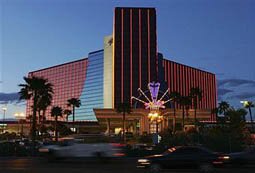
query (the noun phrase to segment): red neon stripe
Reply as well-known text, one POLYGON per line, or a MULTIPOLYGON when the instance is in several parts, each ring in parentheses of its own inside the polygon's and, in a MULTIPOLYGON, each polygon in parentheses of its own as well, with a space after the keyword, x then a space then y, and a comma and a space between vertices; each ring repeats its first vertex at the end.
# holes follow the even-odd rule
POLYGON ((150 65, 150 18, 149 20, 150 15, 149 8, 147 11, 147 24, 148 26, 147 27, 148 31, 147 29, 148 43, 148 52, 147 50, 148 54, 148 82, 151 82, 150 79, 151 81, 150 76, 150 68, 151 70, 150 65))
MULTIPOLYGON (((214 98, 215 98, 214 102, 215 106, 213 107, 217 107, 218 95, 217 82, 215 74, 213 77, 214 86, 213 84, 215 94, 214 98)), ((216 118, 216 117, 215 116, 215 118, 216 118)))
MULTIPOLYGON (((213 107, 211 108, 216 108, 217 106, 217 86, 216 88, 217 84, 216 82, 217 82, 215 78, 215 75, 212 76, 212 82, 213 80, 212 84, 213 90, 212 88, 213 92, 212 94, 213 100, 213 107)), ((216 114, 214 114, 214 118, 216 121, 216 114)))
POLYGON ((187 96, 189 92, 189 85, 188 81, 187 70, 188 70, 186 66, 184 66, 185 71, 184 75, 185 73, 185 86, 184 84, 185 90, 185 95, 187 96))
POLYGON ((187 67, 187 72, 186 70, 188 84, 188 95, 190 91, 190 67, 187 67))
POLYGON ((178 77, 176 76, 177 70, 176 65, 177 64, 173 63, 174 67, 174 81, 173 79, 174 85, 174 91, 176 91, 177 85, 176 78, 178 77))
MULTIPOLYGON (((203 74, 200 70, 199 72, 200 76, 200 87, 203 91, 204 89, 203 78, 203 74)), ((205 94, 203 94, 202 99, 201 103, 200 101, 201 105, 202 110, 204 107, 205 98, 206 98, 205 94)))
POLYGON ((202 90, 204 91, 202 105, 201 105, 203 109, 206 108, 206 92, 204 88, 204 73, 200 71, 201 79, 200 78, 201 82, 202 90))
POLYGON ((170 73, 171 75, 171 79, 170 84, 171 84, 170 88, 169 93, 173 91, 173 86, 172 88, 173 84, 173 75, 172 66, 172 62, 170 60, 169 62, 171 65, 171 69, 170 73))
POLYGON ((166 82, 167 78, 167 71, 166 64, 166 60, 163 60, 164 64, 164 69, 165 69, 164 73, 165 71, 165 76, 164 77, 166 82))
POLYGON ((180 65, 178 65, 180 70, 180 74, 179 77, 180 81, 179 82, 179 86, 180 94, 183 95, 182 88, 182 66, 180 65))
POLYGON ((183 83, 183 87, 184 91, 186 97, 187 95, 187 84, 186 71, 186 66, 183 66, 183 71, 184 69, 183 73, 184 71, 183 76, 183 81, 184 79, 183 83))
POLYGON ((183 93, 186 97, 186 85, 185 72, 185 66, 182 65, 182 69, 183 73, 182 74, 183 78, 181 79, 183 80, 182 83, 183 93))
POLYGON ((204 103, 205 105, 206 110, 208 107, 208 94, 210 91, 209 86, 206 87, 206 84, 208 80, 207 77, 207 73, 205 72, 203 72, 203 81, 204 87, 203 91, 204 89, 205 101, 204 103))
POLYGON ((141 11, 139 8, 139 87, 140 89, 142 85, 141 82, 141 11))
POLYGON ((170 75, 170 64, 168 60, 167 64, 168 74, 168 80, 167 83, 169 89, 170 87, 171 82, 170 75))
MULTIPOLYGON (((132 30, 132 18, 133 12, 132 14, 132 9, 130 9, 130 98, 133 96, 132 91, 133 84, 132 81, 133 80, 132 75, 132 69, 133 71, 132 66, 133 56, 133 52, 132 52, 133 50, 132 43, 133 45, 132 40, 133 42, 132 37, 133 36, 132 33, 133 35, 132 30)), ((132 106, 132 99, 130 99, 130 102, 132 106)))
MULTIPOLYGON (((200 71, 196 70, 196 87, 202 88, 199 86, 199 72, 200 71)), ((198 108, 200 109, 200 104, 198 104, 198 108)))
POLYGON ((207 73, 207 85, 209 89, 209 91, 207 95, 208 95, 208 101, 207 99, 208 103, 208 108, 211 109, 212 107, 212 98, 213 100, 212 95, 212 83, 211 74, 207 73))
MULTIPOLYGON (((212 76, 213 75, 209 74, 209 84, 211 87, 211 92, 209 93, 210 97, 210 101, 209 99, 210 103, 210 109, 212 110, 214 107, 214 103, 213 105, 214 100, 213 93, 213 81, 212 76)), ((211 117, 211 119, 214 120, 214 115, 212 112, 211 117)))
POLYGON ((208 109, 211 108, 211 103, 210 105, 211 101, 211 82, 209 74, 206 72, 206 86, 204 87, 209 88, 209 92, 207 92, 207 107, 208 109))
POLYGON ((123 18, 124 13, 122 8, 121 11, 121 102, 123 102, 123 94, 124 96, 123 92, 124 88, 124 84, 123 77, 124 79, 124 74, 123 67, 124 69, 123 61, 124 57, 123 46, 124 48, 123 43, 123 31, 124 27, 123 20, 124 16, 123 18))
MULTIPOLYGON (((200 71, 196 70, 196 74, 197 78, 196 83, 196 87, 202 88, 199 86, 199 72, 200 71)), ((199 103, 198 106, 199 110, 201 108, 199 103)))
MULTIPOLYGON (((158 73, 159 75, 158 70, 158 54, 157 39, 157 25, 155 24, 154 27, 155 25, 155 38, 156 46, 155 44, 156 49, 155 53, 156 63, 156 71, 157 81, 158 79, 158 73)), ((155 19, 155 23, 156 23, 156 12, 154 8, 153 12, 153 16, 155 19)))
POLYGON ((204 72, 202 72, 203 78, 202 76, 203 84, 203 88, 205 89, 203 89, 205 93, 205 99, 204 106, 207 110, 208 106, 207 103, 208 95, 207 97, 208 88, 206 88, 206 73, 204 72))
POLYGON ((189 91, 190 93, 191 85, 191 76, 192 76, 191 72, 191 68, 189 66, 188 69, 188 73, 189 87, 189 91))
MULTIPOLYGON (((200 86, 202 87, 203 90, 203 82, 202 77, 202 73, 203 72, 199 71, 200 82, 200 86)), ((205 100, 205 96, 203 94, 202 101, 200 103, 201 109, 205 108, 203 106, 203 104, 205 100)))

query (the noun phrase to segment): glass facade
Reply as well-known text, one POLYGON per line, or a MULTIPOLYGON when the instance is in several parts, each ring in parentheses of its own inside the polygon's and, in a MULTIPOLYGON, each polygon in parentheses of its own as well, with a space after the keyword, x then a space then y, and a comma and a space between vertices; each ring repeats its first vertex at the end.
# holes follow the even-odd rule
MULTIPOLYGON (((104 67, 103 69, 104 63, 104 50, 100 50, 95 52, 89 53, 88 60, 88 65, 86 73, 86 78, 80 98, 81 102, 81 106, 78 108, 76 108, 76 112, 75 114, 76 120, 83 120, 96 121, 96 118, 94 113, 93 108, 103 108, 104 106, 103 91, 103 77, 104 67)), ((73 117, 69 117, 71 121, 71 119, 73 117)))

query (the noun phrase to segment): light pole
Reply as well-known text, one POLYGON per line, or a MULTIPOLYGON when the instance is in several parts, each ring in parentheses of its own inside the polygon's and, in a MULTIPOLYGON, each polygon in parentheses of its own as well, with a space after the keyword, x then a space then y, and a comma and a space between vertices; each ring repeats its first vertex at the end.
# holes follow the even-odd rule
POLYGON ((7 107, 4 107, 2 108, 3 112, 3 121, 5 121, 5 114, 7 110, 7 107))
POLYGON ((7 110, 7 107, 5 105, 3 108, 2 106, 3 114, 3 120, 2 133, 4 132, 4 128, 5 124, 4 125, 5 119, 5 114, 7 110))
POLYGON ((252 129, 254 132, 253 119, 251 110, 252 106, 253 108, 254 106, 253 102, 249 101, 240 101, 240 103, 242 103, 245 109, 246 108, 249 110, 250 118, 252 129))
POLYGON ((19 124, 21 123, 21 129, 20 134, 22 138, 23 134, 23 122, 25 119, 25 114, 22 112, 18 113, 15 113, 14 115, 17 120, 18 120, 19 124))

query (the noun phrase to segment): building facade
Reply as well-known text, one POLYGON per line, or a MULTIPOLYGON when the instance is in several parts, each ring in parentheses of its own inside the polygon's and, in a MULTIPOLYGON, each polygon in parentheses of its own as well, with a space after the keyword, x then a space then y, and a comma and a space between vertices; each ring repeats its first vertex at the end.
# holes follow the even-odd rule
MULTIPOLYGON (((31 72, 29 72, 28 77, 33 76, 42 77, 46 79, 48 79, 48 81, 54 85, 53 88, 54 93, 51 106, 48 107, 46 111, 46 116, 48 120, 54 120, 54 119, 51 115, 51 108, 54 106, 59 106, 63 108, 61 109, 70 109, 71 111, 71 108, 67 106, 67 100, 71 98, 80 98, 83 90, 86 77, 86 71, 88 64, 88 60, 87 58, 79 60, 47 68, 31 72)), ((27 101, 26 112, 26 116, 31 116, 32 114, 32 107, 33 103, 32 99, 31 99, 27 101)), ((59 118, 61 120, 65 120, 65 117, 59 118)))
MULTIPOLYGON (((81 106, 76 109, 76 121, 97 121, 109 124, 111 117, 119 119, 116 125, 121 120, 120 116, 115 116, 114 109, 122 102, 127 102, 135 108, 139 108, 138 112, 134 111, 133 115, 133 120, 138 121, 143 125, 142 130, 148 129, 148 120, 140 118, 145 116, 146 111, 140 111, 143 107, 130 98, 138 95, 137 89, 147 90, 148 83, 155 81, 160 82, 162 91, 169 88, 168 94, 174 91, 186 96, 189 94, 189 90, 193 87, 199 87, 203 93, 202 99, 198 107, 198 116, 208 120, 215 120, 215 116, 210 111, 216 107, 217 95, 215 74, 177 63, 167 59, 162 54, 157 51, 156 12, 155 8, 123 8, 117 7, 114 11, 113 34, 104 38, 104 46, 102 50, 89 53, 87 58, 72 62, 36 71, 30 72, 27 76, 38 76, 47 78, 54 86, 54 93, 52 106, 58 105, 65 109, 71 109, 66 105, 69 98, 77 98, 81 100, 81 106)), ((29 100, 27 104, 27 116, 32 114, 31 106, 33 101, 29 100)), ((179 105, 168 104, 169 111, 164 114, 170 114, 170 109, 174 107, 181 110, 179 105)), ((50 113, 50 106, 46 111, 47 119, 51 120, 50 113)))
POLYGON ((114 90, 113 94, 114 100, 114 107, 116 107, 119 103, 124 102, 128 102, 132 104, 131 97, 137 94, 137 89, 145 87, 149 82, 158 80, 157 65, 157 50, 156 27, 156 12, 154 8, 116 8, 114 15, 114 32, 113 30, 114 52, 114 90))

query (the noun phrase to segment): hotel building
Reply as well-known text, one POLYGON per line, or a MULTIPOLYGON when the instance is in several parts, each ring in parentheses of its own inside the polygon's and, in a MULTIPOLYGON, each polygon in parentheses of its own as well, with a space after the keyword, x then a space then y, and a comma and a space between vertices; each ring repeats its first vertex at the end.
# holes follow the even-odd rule
MULTIPOLYGON (((116 113, 115 109, 119 103, 124 102, 130 103, 133 108, 132 114, 127 115, 127 127, 131 131, 139 133, 145 131, 152 132, 154 127, 150 125, 147 115, 149 111, 144 109, 144 106, 131 99, 132 96, 139 97, 138 88, 146 91, 149 82, 155 81, 161 84, 160 90, 164 91, 169 88, 167 95, 174 91, 178 92, 182 95, 187 96, 192 87, 198 87, 203 91, 202 100, 199 102, 197 114, 198 119, 208 121, 215 120, 215 116, 210 111, 216 107, 217 94, 215 74, 184 65, 165 58, 157 49, 157 43, 156 12, 155 8, 123 8, 117 7, 114 11, 113 34, 104 38, 104 45, 103 49, 89 53, 87 58, 31 72, 27 76, 40 76, 48 79, 54 86, 54 93, 52 105, 46 110, 47 120, 51 120, 50 111, 52 106, 61 106, 64 109, 71 109, 67 107, 67 100, 71 98, 77 98, 81 100, 81 106, 76 109, 75 118, 78 121, 96 121, 109 132, 111 132, 121 127, 121 114, 116 113)), ((160 111, 166 116, 160 125, 160 129, 166 128, 171 126, 173 114, 173 107, 177 108, 177 124, 181 116, 181 105, 171 103, 166 105, 166 109, 160 111)), ((27 116, 32 113, 31 106, 33 101, 29 100, 27 103, 27 116)), ((194 116, 194 111, 191 106, 189 116, 194 116)))

